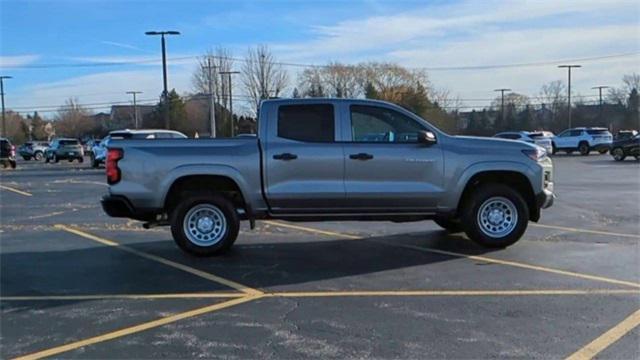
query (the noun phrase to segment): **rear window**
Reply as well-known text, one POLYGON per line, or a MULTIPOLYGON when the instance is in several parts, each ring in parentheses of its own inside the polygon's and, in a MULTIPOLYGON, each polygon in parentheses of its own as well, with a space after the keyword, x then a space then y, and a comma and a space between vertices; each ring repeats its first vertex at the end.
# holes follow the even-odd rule
POLYGON ((599 129, 595 130, 587 130, 587 133, 590 135, 605 135, 609 134, 609 131, 605 129, 599 129))
POLYGON ((76 140, 60 140, 60 142, 59 142, 61 146, 70 146, 79 145, 79 142, 76 140))
POLYGON ((543 133, 529 133, 529 137, 532 138, 546 137, 547 136, 543 133))
POLYGON ((333 105, 327 104, 312 104, 310 105, 285 105, 279 107, 277 129, 277 136, 281 138, 307 142, 331 142, 335 141, 335 131, 334 110, 333 105))

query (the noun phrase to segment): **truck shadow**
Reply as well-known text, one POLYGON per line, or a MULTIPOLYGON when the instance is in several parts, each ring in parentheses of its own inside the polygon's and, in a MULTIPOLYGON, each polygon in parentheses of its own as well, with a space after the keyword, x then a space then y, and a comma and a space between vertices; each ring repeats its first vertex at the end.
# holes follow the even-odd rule
MULTIPOLYGON (((458 273, 468 271, 471 277, 474 263, 461 268, 459 263, 439 266, 460 257, 416 250, 421 247, 470 254, 481 254, 488 251, 477 247, 462 236, 450 235, 442 230, 358 239, 291 239, 263 242, 259 239, 241 238, 231 251, 223 256, 208 258, 192 257, 178 250, 172 240, 138 242, 127 246, 137 250, 162 257, 264 291, 311 291, 320 289, 343 290, 386 290, 431 288, 461 287, 446 275, 451 271, 458 273)), ((218 291, 227 292, 235 290, 182 271, 112 248, 99 245, 72 250, 5 253, 0 256, 2 296, 78 295, 115 294, 157 294, 218 291)), ((68 305, 79 301, 2 301, 2 309, 14 312, 68 305)))

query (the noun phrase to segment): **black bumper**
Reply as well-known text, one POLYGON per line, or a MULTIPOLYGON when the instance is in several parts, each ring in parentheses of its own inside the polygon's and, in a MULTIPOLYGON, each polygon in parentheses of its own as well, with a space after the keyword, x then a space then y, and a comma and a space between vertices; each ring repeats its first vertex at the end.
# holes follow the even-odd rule
POLYGON ((101 201, 102 208, 106 214, 112 217, 130 218, 142 221, 150 221, 154 219, 158 211, 150 209, 136 209, 125 196, 113 195, 104 195, 101 201))

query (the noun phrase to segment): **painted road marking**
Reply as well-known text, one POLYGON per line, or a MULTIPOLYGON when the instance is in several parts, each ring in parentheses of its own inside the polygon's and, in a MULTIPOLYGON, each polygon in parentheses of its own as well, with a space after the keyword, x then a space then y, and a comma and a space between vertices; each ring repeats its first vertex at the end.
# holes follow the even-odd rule
POLYGON ((640 288, 640 283, 620 280, 599 276, 580 273, 524 263, 513 261, 503 260, 482 256, 472 255, 436 249, 417 246, 370 239, 360 236, 316 229, 298 225, 294 225, 273 221, 265 221, 271 225, 285 227, 318 234, 353 239, 360 239, 391 246, 406 248, 425 252, 464 258, 491 263, 545 272, 574 277, 584 279, 609 283, 614 284, 640 288))
POLYGON ((258 295, 263 292, 238 283, 183 264, 166 259, 162 257, 139 251, 132 248, 104 238, 73 228, 64 225, 58 224, 53 227, 61 230, 98 242, 104 245, 110 246, 147 259, 172 267, 209 280, 235 289, 249 295, 258 295))
POLYGON ((221 292, 219 293, 181 293, 159 294, 107 294, 85 295, 52 295, 30 296, 0 296, 0 301, 71 301, 94 300, 102 300, 127 299, 136 300, 141 299, 145 300, 150 299, 190 299, 213 298, 234 298, 246 296, 244 293, 225 293, 221 292))
POLYGON ((199 308, 161 318, 101 335, 78 341, 15 358, 15 360, 32 360, 39 359, 56 355, 83 347, 137 333, 185 319, 227 308, 261 298, 263 295, 247 295, 245 296, 220 303, 199 308))
POLYGON ((18 189, 3 185, 0 185, 0 189, 2 189, 16 193, 22 195, 30 197, 32 196, 32 194, 18 189))
POLYGON ((592 234, 601 235, 623 237, 640 238, 640 234, 634 234, 620 233, 592 230, 575 228, 542 224, 532 223, 528 225, 535 227, 567 231, 572 232, 592 234))
POLYGON ((639 309, 621 322, 597 338, 567 358, 567 360, 587 360, 593 358, 602 351, 617 341, 635 328, 640 324, 640 310, 639 309))
POLYGON ((413 296, 417 297, 424 296, 428 297, 431 296, 550 296, 573 295, 640 295, 640 290, 610 289, 565 290, 561 289, 553 289, 549 290, 434 290, 400 291, 329 291, 307 292, 282 292, 266 293, 265 296, 270 297, 290 297, 294 298, 309 297, 346 297, 401 296, 413 296))

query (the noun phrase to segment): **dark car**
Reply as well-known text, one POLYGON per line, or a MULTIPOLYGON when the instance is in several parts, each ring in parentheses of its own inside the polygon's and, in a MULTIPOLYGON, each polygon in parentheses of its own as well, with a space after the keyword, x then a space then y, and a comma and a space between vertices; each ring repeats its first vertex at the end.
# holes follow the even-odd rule
POLYGON ((638 135, 638 131, 636 130, 621 130, 617 132, 614 138, 614 141, 620 140, 624 140, 632 138, 637 135, 638 135))
POLYGON ((57 162, 66 159, 70 162, 74 160, 78 160, 78 162, 82 163, 84 159, 84 153, 81 143, 76 139, 70 139, 64 138, 62 139, 56 139, 51 142, 50 147, 46 150, 45 157, 45 162, 57 162))
POLYGON ((622 161, 628 156, 634 156, 636 160, 640 160, 640 135, 636 135, 632 137, 614 141, 612 144, 610 153, 616 161, 622 161))
POLYGON ((9 167, 16 168, 15 150, 15 146, 11 144, 8 138, 0 138, 0 164, 5 168, 9 167))

